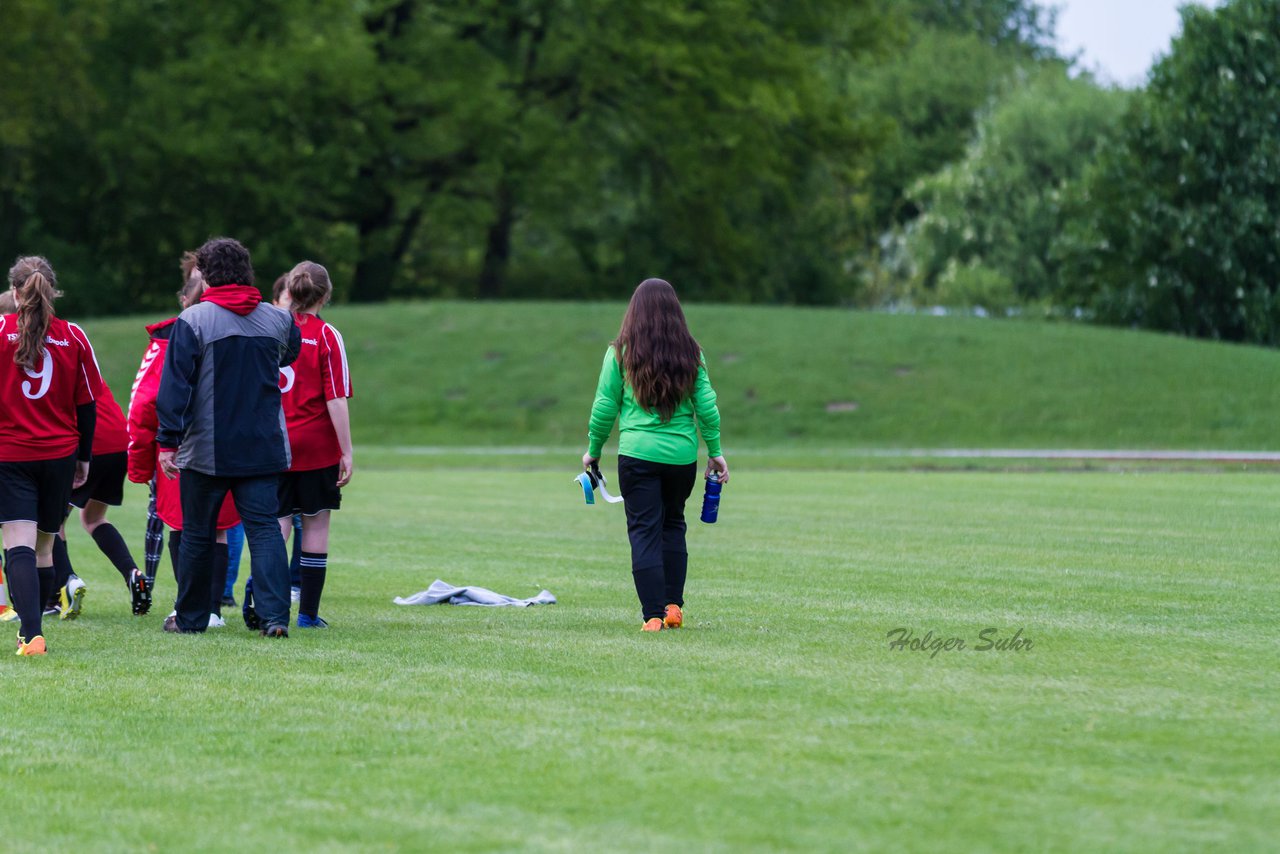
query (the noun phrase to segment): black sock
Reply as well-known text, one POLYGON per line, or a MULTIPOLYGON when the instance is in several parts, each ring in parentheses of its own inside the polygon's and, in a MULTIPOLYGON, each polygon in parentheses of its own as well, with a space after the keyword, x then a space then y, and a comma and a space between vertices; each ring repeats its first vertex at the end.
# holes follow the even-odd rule
POLYGON ((327 564, 327 553, 316 553, 301 551, 300 558, 301 590, 298 608, 298 614, 314 618, 318 616, 318 608, 326 578, 327 564))
POLYGON ((39 575, 36 566, 36 555, 34 549, 23 545, 6 550, 5 573, 11 601, 20 618, 20 626, 19 635, 28 641, 42 634, 42 618, 45 600, 41 600, 39 575))
POLYGON ((54 602, 57 589, 54 584, 55 580, 55 571, 52 563, 48 566, 38 566, 37 571, 39 582, 39 589, 42 602, 49 603, 54 602))
POLYGON ((221 602, 224 595, 229 561, 228 544, 215 542, 214 547, 213 569, 211 576, 211 594, 212 612, 221 616, 221 602))
POLYGON ((53 547, 53 565, 55 572, 54 586, 55 592, 65 586, 74 571, 68 555, 66 540, 60 536, 55 536, 53 547))
POLYGON ((176 583, 178 579, 180 553, 180 549, 182 530, 170 530, 168 546, 175 579, 176 583))
POLYGON ((127 585, 131 579, 132 572, 136 569, 136 563, 123 539, 116 528, 110 522, 103 522, 93 530, 92 536, 101 551, 112 563, 122 576, 127 585))

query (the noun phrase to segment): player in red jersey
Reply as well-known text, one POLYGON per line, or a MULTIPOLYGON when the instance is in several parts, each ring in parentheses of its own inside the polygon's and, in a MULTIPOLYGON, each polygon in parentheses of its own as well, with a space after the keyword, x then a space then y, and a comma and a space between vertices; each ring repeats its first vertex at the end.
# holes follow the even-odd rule
POLYGON ((72 489, 82 486, 88 478, 96 419, 96 400, 103 384, 92 347, 82 329, 54 315, 54 301, 58 295, 54 271, 43 257, 22 257, 9 270, 9 282, 16 298, 17 312, 0 317, 0 525, 6 550, 6 575, 9 592, 20 619, 17 654, 38 655, 47 651, 42 629, 42 608, 54 590, 53 542, 64 517, 72 489))
MULTIPOLYGON (((0 291, 0 316, 15 313, 17 309, 13 291, 7 288, 0 291)), ((8 606, 7 598, 0 589, 0 622, 7 622, 19 619, 16 610, 8 606)), ((3 557, 0 553, 0 585, 3 585, 3 571, 2 567, 3 557)))
MULTIPOLYGON (((149 496, 145 534, 145 552, 146 574, 153 589, 159 565, 164 549, 164 535, 165 525, 156 511, 157 491, 156 482, 153 478, 148 484, 149 496)), ((180 308, 185 309, 196 303, 202 294, 204 287, 203 279, 197 267, 195 252, 183 252, 180 264, 183 286, 176 294, 180 308)), ((141 373, 134 381, 134 392, 141 378, 141 373)))
POLYGON ((282 536, 291 537, 293 515, 302 514, 301 586, 297 627, 325 628, 327 624, 317 613, 325 581, 331 511, 340 509, 341 487, 349 483, 354 469, 347 399, 353 395, 343 341, 338 331, 317 315, 333 294, 328 271, 318 264, 304 260, 287 274, 286 286, 294 317, 302 336, 302 347, 296 362, 281 369, 282 404, 292 453, 292 467, 279 478, 279 513, 282 536))
MULTIPOLYGON (((151 589, 146 575, 138 569, 136 562, 119 531, 106 519, 109 506, 120 506, 123 500, 128 440, 124 415, 104 380, 97 403, 97 419, 93 445, 93 457, 86 482, 70 494, 70 505, 80 509, 80 520, 85 530, 121 575, 131 595, 131 606, 134 615, 145 615, 151 607, 151 589)), ((59 611, 62 619, 74 619, 80 614, 87 586, 74 572, 68 555, 64 523, 53 546, 56 597, 48 604, 59 611)))
MULTIPOLYGON (((138 483, 154 484, 156 514, 162 523, 170 528, 169 551, 176 579, 183 521, 180 492, 180 475, 168 478, 158 468, 156 434, 158 423, 156 403, 169 337, 176 317, 146 327, 150 341, 135 379, 129 405, 127 466, 129 480, 138 483)), ((211 582, 213 612, 210 616, 209 627, 225 626, 220 610, 228 563, 227 530, 240 524, 232 496, 229 492, 219 510, 214 548, 214 569, 211 582)), ((184 287, 178 294, 179 306, 184 309, 198 302, 205 287, 192 252, 183 256, 184 287)))

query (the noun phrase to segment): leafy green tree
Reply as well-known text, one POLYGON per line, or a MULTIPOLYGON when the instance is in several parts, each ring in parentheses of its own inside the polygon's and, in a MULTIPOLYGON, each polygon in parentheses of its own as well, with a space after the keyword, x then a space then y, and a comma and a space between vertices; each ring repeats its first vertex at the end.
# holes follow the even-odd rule
POLYGON ((492 128, 470 92, 476 81, 464 46, 398 15, 407 4, 353 4, 340 0, 233 0, 209 5, 121 0, 110 5, 103 31, 90 47, 96 102, 79 125, 59 128, 35 156, 39 187, 33 213, 43 233, 40 241, 78 281, 95 285, 67 289, 76 310, 109 311, 171 304, 178 255, 213 233, 233 233, 251 245, 260 276, 268 281, 303 256, 337 267, 339 282, 359 282, 342 296, 385 298, 405 248, 418 232, 430 193, 469 168, 474 141, 492 128))
POLYGON ((77 122, 57 125, 34 154, 36 178, 31 207, 39 244, 60 270, 73 311, 120 311, 172 305, 179 253, 218 231, 240 235, 250 242, 263 277, 293 254, 290 239, 306 229, 308 195, 297 179, 303 171, 296 132, 301 110, 295 94, 306 89, 305 78, 292 67, 290 17, 284 3, 234 1, 215 5, 160 3, 123 0, 108 5, 102 28, 87 48, 95 98, 77 122))
POLYGON ((35 163, 38 151, 65 126, 80 126, 97 98, 88 73, 90 45, 103 28, 103 0, 76 2, 50 2, 46 0, 6 0, 0 7, 0 247, 4 247, 4 270, 29 239, 39 233, 33 222, 37 177, 35 163))
POLYGON ((918 179, 959 158, 972 135, 975 118, 1017 68, 1042 63, 1060 64, 1053 47, 1054 14, 1031 0, 910 0, 891 4, 892 15, 896 16, 901 47, 886 54, 866 56, 853 84, 868 111, 886 125, 888 137, 878 151, 867 176, 866 232, 871 238, 914 218, 920 212, 906 190, 918 179))
POLYGON ((1027 0, 907 0, 905 4, 915 22, 929 29, 972 35, 989 46, 1010 49, 1029 58, 1052 59, 1056 57, 1054 44, 1057 9, 1027 0))
POLYGON ((806 300, 841 277, 835 248, 841 240, 839 216, 820 213, 845 206, 854 170, 869 148, 870 134, 853 116, 852 102, 835 87, 835 68, 878 36, 872 2, 814 2, 785 9, 757 0, 721 0, 689 6, 657 0, 546 1, 486 8, 469 35, 485 48, 496 71, 501 133, 488 148, 491 211, 477 286, 480 297, 544 293, 550 282, 561 295, 583 293, 607 280, 620 291, 651 270, 678 278, 685 293, 701 298, 806 300), (823 274, 807 279, 790 276, 787 262, 811 251, 823 274), (803 244, 794 240, 797 220, 822 236, 803 244))
POLYGON ((1093 160, 1099 145, 1113 133, 1125 107, 1127 92, 1099 87, 1087 76, 1069 77, 1064 69, 1049 67, 1009 87, 1009 91, 979 118, 976 136, 962 159, 917 183, 913 193, 923 211, 909 231, 908 246, 916 267, 916 281, 924 299, 997 309, 1028 302, 1054 303, 1060 291, 1060 261, 1053 250, 1068 213, 1063 200, 1070 183, 1078 179, 1093 160))
POLYGON ((840 86, 854 60, 880 37, 870 3, 813 2, 783 7, 768 3, 750 3, 750 15, 736 18, 729 2, 701 21, 692 20, 683 40, 694 49, 666 50, 663 78, 679 97, 657 98, 622 151, 619 175, 638 188, 636 217, 621 233, 620 247, 627 281, 642 269, 663 269, 699 299, 831 302, 849 296, 849 279, 842 266, 854 239, 853 198, 875 138, 871 125, 859 117, 857 96, 840 86))
POLYGON ((1280 38, 1276 26, 1280 13, 1278 0, 1233 0, 1215 9, 1183 7, 1183 30, 1168 55, 1154 67, 1148 86, 1125 115, 1117 143, 1102 152, 1076 201, 1076 215, 1061 252, 1079 297, 1099 319, 1200 336, 1272 344, 1280 343, 1280 297, 1276 273, 1280 257, 1280 38))
MULTIPOLYGON (((451 0, 228 0, 212 5, 162 0, 89 0, 94 25, 72 39, 85 90, 74 111, 46 110, 40 145, 14 135, 28 155, 0 231, 1 246, 38 246, 56 259, 75 311, 117 311, 170 305, 178 255, 213 233, 234 233, 251 245, 261 277, 269 280, 302 256, 334 267, 340 298, 378 300, 394 294, 433 293, 485 297, 617 294, 651 271, 679 278, 684 292, 700 298, 830 301, 841 294, 855 183, 864 170, 874 135, 846 84, 851 61, 883 36, 878 0, 815 0, 782 8, 762 0, 724 0, 688 5, 651 0, 451 0)), ((56 16, 35 0, 16 0, 24 13, 41 14, 56 33, 56 16)), ((14 109, 14 128, 39 126, 31 110, 14 109)), ((54 83, 34 81, 35 100, 54 83)))
POLYGON ((877 151, 869 180, 869 228, 875 234, 914 218, 920 211, 907 192, 913 182, 961 156, 978 112, 1017 65, 1013 58, 984 44, 979 37, 971 34, 924 29, 899 53, 883 65, 868 72, 865 84, 869 107, 888 123, 888 139, 877 151))

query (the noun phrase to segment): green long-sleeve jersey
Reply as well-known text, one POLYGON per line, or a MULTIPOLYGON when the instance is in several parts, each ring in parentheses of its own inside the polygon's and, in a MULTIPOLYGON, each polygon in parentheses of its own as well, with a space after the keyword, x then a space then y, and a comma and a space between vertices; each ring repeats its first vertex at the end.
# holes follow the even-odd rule
POLYGON ((610 345, 605 354, 589 422, 589 454, 598 458, 616 420, 620 421, 618 454, 652 462, 682 465, 698 461, 698 432, 706 444, 709 456, 720 456, 720 418, 716 396, 702 358, 692 393, 676 408, 671 419, 664 423, 658 413, 646 410, 637 403, 629 383, 625 382, 621 366, 614 347, 610 345))

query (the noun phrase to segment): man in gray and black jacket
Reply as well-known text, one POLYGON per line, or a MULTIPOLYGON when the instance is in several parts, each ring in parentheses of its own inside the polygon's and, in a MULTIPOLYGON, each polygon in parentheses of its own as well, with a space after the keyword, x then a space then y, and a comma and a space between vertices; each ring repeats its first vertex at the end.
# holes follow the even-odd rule
POLYGON ((279 389, 279 368, 295 361, 301 345, 300 332, 289 313, 265 303, 256 288, 249 253, 237 240, 215 237, 197 251, 197 265, 208 287, 199 302, 183 311, 172 328, 157 398, 159 465, 170 476, 182 471, 180 487, 184 525, 179 556, 176 618, 166 623, 166 631, 204 632, 212 607, 210 587, 216 520, 226 493, 230 491, 242 520, 250 553, 256 611, 267 637, 288 637, 290 596, 287 558, 277 519, 277 475, 290 467, 290 453, 279 389))

